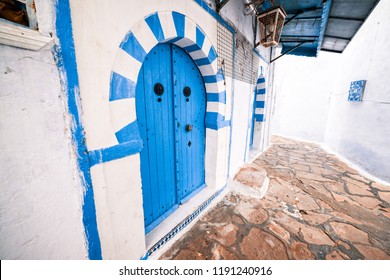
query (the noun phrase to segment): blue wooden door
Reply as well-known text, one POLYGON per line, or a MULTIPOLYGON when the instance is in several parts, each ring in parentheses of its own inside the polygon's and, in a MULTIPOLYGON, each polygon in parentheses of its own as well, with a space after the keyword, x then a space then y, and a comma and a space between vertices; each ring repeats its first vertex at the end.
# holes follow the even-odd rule
POLYGON ((205 115, 205 90, 203 80, 197 67, 187 53, 180 48, 169 44, 157 44, 146 57, 139 74, 136 92, 136 104, 139 129, 144 143, 144 147, 140 154, 141 158, 141 169, 145 226, 146 232, 151 230, 173 211, 177 208, 179 204, 203 186, 205 181, 204 171, 205 127, 204 121, 205 115))

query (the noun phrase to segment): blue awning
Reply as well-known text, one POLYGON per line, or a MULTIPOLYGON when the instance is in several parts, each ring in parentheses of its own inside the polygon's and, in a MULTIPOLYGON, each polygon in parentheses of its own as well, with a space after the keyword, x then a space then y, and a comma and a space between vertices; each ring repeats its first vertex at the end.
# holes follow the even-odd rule
POLYGON ((285 23, 280 40, 280 44, 282 45, 282 53, 286 52, 300 44, 300 47, 290 52, 290 54, 314 57, 317 56, 321 48, 332 3, 332 0, 322 1, 324 0, 298 0, 294 1, 288 0, 276 0, 274 5, 279 5, 283 7, 287 14, 285 23))
POLYGON ((380 0, 274 0, 275 6, 282 6, 287 14, 280 41, 282 48, 282 54, 292 50, 289 54, 316 57, 320 50, 336 52, 341 53, 346 47, 370 13, 380 0))

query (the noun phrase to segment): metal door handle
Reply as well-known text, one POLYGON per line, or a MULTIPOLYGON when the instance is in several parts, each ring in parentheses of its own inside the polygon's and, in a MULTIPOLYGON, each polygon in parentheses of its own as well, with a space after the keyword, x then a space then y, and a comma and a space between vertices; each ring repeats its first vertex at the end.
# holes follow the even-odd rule
POLYGON ((188 124, 185 126, 185 130, 188 132, 192 131, 192 127, 193 129, 192 125, 188 124))

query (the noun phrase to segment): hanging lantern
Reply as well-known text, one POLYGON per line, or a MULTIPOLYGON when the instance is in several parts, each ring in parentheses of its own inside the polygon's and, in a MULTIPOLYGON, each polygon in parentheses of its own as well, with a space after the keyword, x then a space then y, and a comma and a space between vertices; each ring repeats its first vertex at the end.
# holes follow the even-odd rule
POLYGON ((278 45, 286 16, 286 13, 282 7, 275 7, 264 12, 258 15, 257 14, 259 33, 260 31, 260 40, 259 44, 265 47, 269 47, 278 45))

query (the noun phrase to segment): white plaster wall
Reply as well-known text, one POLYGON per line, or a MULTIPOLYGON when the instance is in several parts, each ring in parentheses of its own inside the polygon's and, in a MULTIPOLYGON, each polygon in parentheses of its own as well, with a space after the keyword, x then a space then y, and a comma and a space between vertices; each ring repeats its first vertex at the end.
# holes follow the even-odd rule
POLYGON ((95 199, 97 207, 97 215, 99 220, 98 227, 99 233, 101 237, 102 255, 103 259, 127 259, 130 253, 135 256, 142 256, 145 252, 145 240, 139 236, 144 236, 143 212, 135 211, 142 208, 142 195, 140 191, 141 187, 139 174, 134 173, 132 177, 123 175, 130 173, 133 168, 140 165, 140 159, 139 154, 93 166, 90 170, 94 180, 95 199))
POLYGON ((246 159, 246 155, 248 148, 248 139, 250 135, 248 127, 249 127, 249 121, 251 117, 251 108, 253 96, 253 85, 238 80, 234 80, 234 87, 233 113, 231 122, 232 126, 231 151, 230 158, 230 168, 229 173, 232 178, 237 171, 239 167, 244 163, 246 159))
MULTIPOLYGON (((51 50, 38 51, 36 52, 0 45, 0 144, 1 148, 0 159, 0 259, 87 259, 87 254, 81 208, 82 190, 77 171, 76 158, 72 155, 69 128, 64 102, 66 98, 61 88, 58 71, 51 50)), ((53 32, 54 12, 53 3, 37 0, 36 4, 38 20, 41 32, 45 34, 53 32)))
POLYGON ((390 77, 390 58, 388 54, 390 47, 390 20, 389 16, 390 6, 390 1, 380 1, 375 9, 361 29, 342 55, 338 67, 341 71, 334 93, 331 97, 331 102, 325 140, 325 144, 349 160, 376 176, 390 182, 390 89, 388 85, 390 77), (367 80, 363 101, 358 103, 346 102, 347 98, 350 82, 363 79, 367 80))
POLYGON ((328 147, 379 178, 390 181, 390 119, 390 90, 388 86, 390 67, 390 60, 388 53, 390 46, 390 21, 388 14, 390 7, 390 1, 380 1, 378 5, 342 54, 332 54, 321 52, 317 59, 286 56, 277 61, 277 84, 276 93, 277 101, 272 132, 319 142, 324 142, 328 147), (362 79, 367 80, 363 102, 347 102, 350 82, 362 79))
POLYGON ((253 34, 252 23, 253 16, 251 15, 246 16, 245 14, 247 11, 245 8, 243 0, 232 0, 227 3, 220 11, 220 15, 224 18, 229 20, 230 22, 234 23, 236 29, 240 31, 249 41, 249 42, 253 43, 254 38, 253 34))
MULTIPOLYGON (((242 165, 249 160, 252 114, 253 114, 254 86, 250 84, 234 79, 226 79, 227 88, 230 88, 233 82, 233 95, 232 92, 227 93, 227 107, 230 111, 233 105, 232 116, 228 116, 231 118, 232 130, 230 149, 231 152, 229 162, 229 176, 233 177, 242 165)), ((253 149, 260 151, 264 149, 268 144, 269 132, 268 134, 269 127, 262 123, 263 124, 256 123, 254 130, 253 149)), ((253 65, 254 71, 257 71, 258 76, 261 72, 260 67, 262 67, 263 74, 266 79, 266 114, 268 109, 269 104, 268 100, 271 96, 271 92, 269 91, 270 71, 269 65, 261 58, 259 58, 259 65, 253 65)), ((269 59, 270 54, 270 50, 259 46, 258 50, 264 59, 269 59)), ((250 24, 247 28, 251 28, 251 24, 248 20, 245 24, 250 24)), ((257 82, 257 77, 254 78, 257 82)))
POLYGON ((276 63, 275 85, 276 103, 272 127, 273 133, 289 135, 294 137, 303 138, 312 141, 323 142, 325 137, 325 132, 328 118, 329 102, 335 77, 333 73, 338 70, 334 61, 340 56, 336 54, 321 52, 318 58, 303 57, 287 55, 279 59, 276 63))

